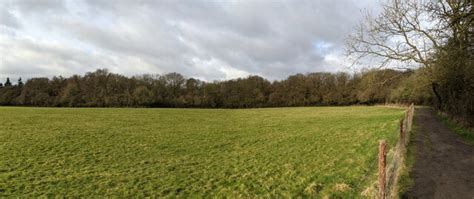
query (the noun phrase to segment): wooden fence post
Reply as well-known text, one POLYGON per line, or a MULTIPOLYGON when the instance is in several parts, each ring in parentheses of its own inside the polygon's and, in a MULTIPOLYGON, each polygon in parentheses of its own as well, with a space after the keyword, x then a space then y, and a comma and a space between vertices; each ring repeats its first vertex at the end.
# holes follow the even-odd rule
POLYGON ((378 175, 379 191, 379 195, 380 199, 384 199, 385 197, 385 191, 386 171, 386 141, 384 140, 380 140, 379 143, 378 160, 379 158, 378 165, 378 175))
POLYGON ((410 108, 410 113, 409 124, 408 129, 409 127, 409 131, 411 131, 413 123, 413 118, 415 109, 414 107, 414 103, 411 103, 410 108))
POLYGON ((400 145, 404 145, 405 141, 405 131, 403 130, 404 126, 404 119, 403 117, 400 121, 400 128, 399 126, 400 130, 400 145))

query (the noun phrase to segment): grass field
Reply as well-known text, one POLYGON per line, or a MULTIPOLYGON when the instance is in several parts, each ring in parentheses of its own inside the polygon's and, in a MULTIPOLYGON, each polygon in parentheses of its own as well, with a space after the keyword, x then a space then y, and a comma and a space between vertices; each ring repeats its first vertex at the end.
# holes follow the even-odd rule
POLYGON ((378 107, 328 107, 282 108, 231 110, 219 109, 106 109, 29 108, 0 107, 0 196, 24 196, 28 197, 43 196, 195 196, 202 197, 217 196, 239 197, 268 196, 317 197, 328 196, 346 196, 361 197, 360 193, 376 180, 377 141, 385 137, 392 147, 396 141, 398 120, 404 114, 402 109, 378 107))

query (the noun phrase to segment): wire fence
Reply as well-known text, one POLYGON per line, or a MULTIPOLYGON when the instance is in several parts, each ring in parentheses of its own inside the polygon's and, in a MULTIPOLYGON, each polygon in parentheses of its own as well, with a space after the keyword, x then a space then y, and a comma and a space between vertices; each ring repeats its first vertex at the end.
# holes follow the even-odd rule
POLYGON ((399 130, 400 138, 398 143, 391 149, 387 152, 387 144, 385 140, 381 140, 379 143, 379 161, 378 192, 377 196, 382 199, 387 198, 398 198, 397 184, 399 180, 400 174, 405 164, 406 145, 409 141, 410 133, 412 129, 414 110, 414 105, 412 104, 406 109, 404 117, 400 121, 400 125, 399 130))

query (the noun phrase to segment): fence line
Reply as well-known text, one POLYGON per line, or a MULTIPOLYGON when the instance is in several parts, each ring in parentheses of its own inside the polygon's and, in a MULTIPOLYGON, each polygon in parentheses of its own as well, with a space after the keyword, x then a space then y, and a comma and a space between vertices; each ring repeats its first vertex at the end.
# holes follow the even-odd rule
POLYGON ((406 144, 408 143, 413 122, 414 109, 414 105, 413 103, 406 109, 404 117, 400 121, 399 131, 400 135, 399 141, 387 154, 386 143, 385 139, 379 142, 379 160, 378 193, 378 197, 382 199, 389 198, 396 198, 398 194, 397 189, 396 191, 399 176, 402 169, 404 165, 404 161, 406 150, 406 144))

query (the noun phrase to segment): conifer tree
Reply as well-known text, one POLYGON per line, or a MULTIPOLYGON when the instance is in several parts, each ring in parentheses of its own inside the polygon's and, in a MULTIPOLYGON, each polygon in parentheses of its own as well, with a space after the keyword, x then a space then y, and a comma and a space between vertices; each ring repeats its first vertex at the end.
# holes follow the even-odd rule
POLYGON ((5 83, 5 87, 7 87, 12 86, 12 85, 9 78, 7 76, 7 79, 5 83))
POLYGON ((18 86, 22 87, 24 85, 22 81, 21 76, 18 80, 18 86))

